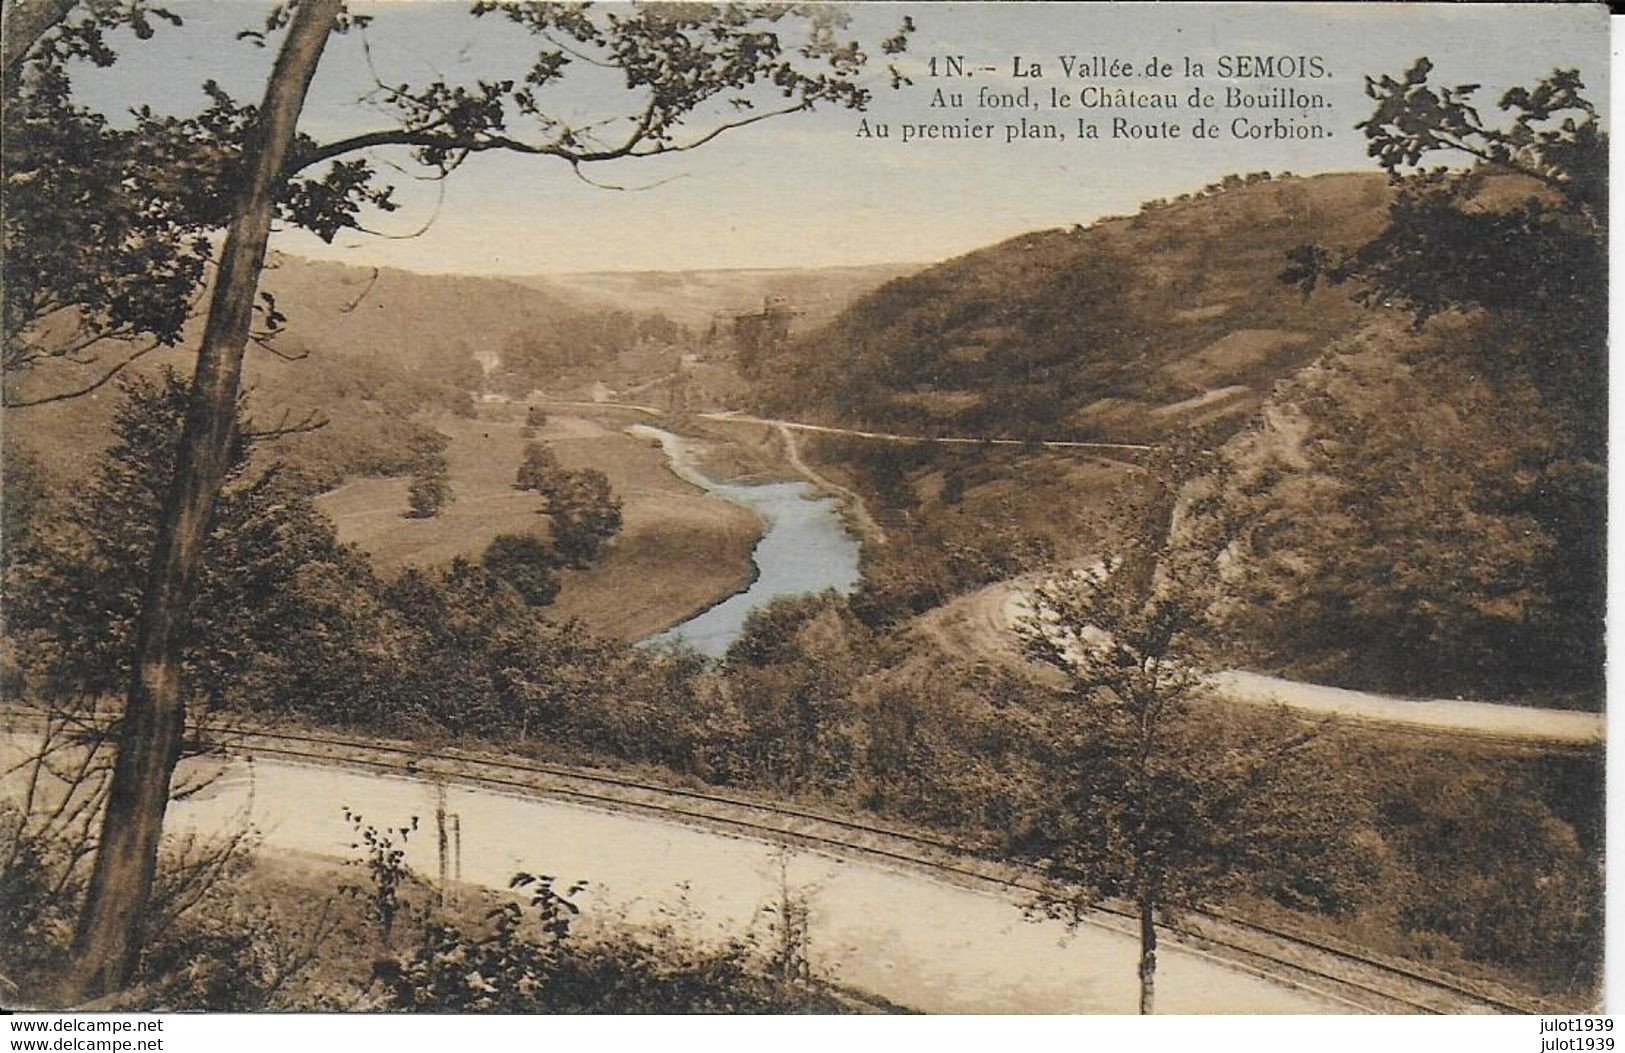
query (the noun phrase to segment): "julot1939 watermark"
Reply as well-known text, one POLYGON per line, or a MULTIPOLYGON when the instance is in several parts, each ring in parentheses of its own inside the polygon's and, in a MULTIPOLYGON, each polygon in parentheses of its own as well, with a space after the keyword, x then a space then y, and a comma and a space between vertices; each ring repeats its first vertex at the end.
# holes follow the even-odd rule
POLYGON ((1615 1049, 1614 1022, 1612 1018, 1597 1016, 1545 1018, 1539 1020, 1543 1051, 1611 1051, 1615 1049))

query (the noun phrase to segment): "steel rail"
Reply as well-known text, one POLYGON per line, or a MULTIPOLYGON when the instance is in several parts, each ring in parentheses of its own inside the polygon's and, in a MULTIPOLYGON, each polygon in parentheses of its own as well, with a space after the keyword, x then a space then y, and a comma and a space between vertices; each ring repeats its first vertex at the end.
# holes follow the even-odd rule
MULTIPOLYGON (((578 801, 609 810, 631 810, 738 832, 749 838, 777 843, 791 842, 839 856, 868 856, 985 889, 1039 895, 1047 889, 1042 879, 988 872, 1012 866, 968 854, 964 846, 947 839, 795 806, 772 804, 736 795, 701 791, 544 762, 529 762, 305 732, 276 732, 245 727, 213 726, 209 736, 237 736, 238 743, 193 741, 198 746, 266 753, 300 761, 357 766, 424 779, 439 778, 578 801), (673 803, 668 799, 755 811, 759 816, 822 824, 839 832, 895 842, 868 845, 827 831, 800 829, 673 803), (541 785, 524 779, 438 768, 452 763, 571 782, 576 785, 541 785), (335 756, 275 742, 402 756, 402 760, 335 756), (946 860, 902 849, 910 845, 952 857, 946 860), (656 795, 656 800, 632 800, 624 791, 656 795)), ((1369 1011, 1374 1007, 1313 986, 1327 982, 1416 1012, 1435 1014, 1453 1011, 1396 990, 1306 965, 1208 931, 1169 925, 1164 929, 1181 938, 1187 951, 1369 1011), (1220 954, 1203 953, 1201 945, 1220 949, 1220 954)), ((1206 912, 1192 917, 1251 932, 1271 940, 1461 999, 1473 1006, 1519 1015, 1551 1011, 1459 983, 1456 979, 1224 913, 1206 912)), ((1133 920, 1134 913, 1113 903, 1096 908, 1103 915, 1133 920)), ((1119 926, 1092 919, 1090 923, 1130 936, 1119 926)))

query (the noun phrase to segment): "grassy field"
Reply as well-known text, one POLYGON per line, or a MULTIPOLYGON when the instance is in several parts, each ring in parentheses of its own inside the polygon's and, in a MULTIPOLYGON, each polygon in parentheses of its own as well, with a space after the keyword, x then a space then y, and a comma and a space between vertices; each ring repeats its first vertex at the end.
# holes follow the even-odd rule
MULTIPOLYGON (((536 437, 552 445, 564 467, 601 469, 623 502, 623 526, 591 570, 562 572, 563 590, 551 611, 561 618, 577 617, 597 633, 626 639, 640 638, 680 620, 746 585, 755 573, 749 557, 761 527, 753 513, 692 487, 671 473, 659 448, 623 432, 632 418, 612 410, 574 410, 552 415, 536 437)), ((367 550, 382 573, 445 563, 459 555, 477 559, 495 535, 531 531, 545 537, 548 530, 540 496, 511 487, 526 441, 517 407, 485 406, 477 420, 444 418, 434 425, 451 440, 446 452, 454 497, 438 516, 422 520, 406 518, 408 479, 357 478, 319 498, 317 505, 337 523, 340 539, 367 550)))

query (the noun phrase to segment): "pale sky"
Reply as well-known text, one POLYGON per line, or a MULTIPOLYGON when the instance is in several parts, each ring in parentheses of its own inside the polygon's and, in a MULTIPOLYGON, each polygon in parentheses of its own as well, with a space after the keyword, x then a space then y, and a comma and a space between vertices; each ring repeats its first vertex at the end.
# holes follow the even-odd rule
MULTIPOLYGON (((1375 170, 1354 124, 1369 113, 1362 76, 1402 72, 1421 54, 1435 62, 1435 84, 1482 83, 1477 99, 1488 121, 1503 90, 1563 68, 1578 68, 1600 110, 1607 106, 1608 25, 1605 8, 1556 5, 1038 4, 867 4, 856 7, 853 32, 873 44, 909 13, 919 27, 901 64, 916 82, 898 93, 887 88, 883 61, 874 62, 869 122, 889 125, 890 139, 858 138, 859 114, 833 109, 794 115, 729 134, 690 155, 593 167, 593 180, 649 188, 624 193, 588 186, 555 160, 493 155, 478 156, 443 184, 425 184, 390 170, 404 209, 368 222, 386 234, 426 233, 403 240, 349 234, 330 247, 299 231, 277 235, 276 248, 316 257, 431 272, 518 274, 603 270, 786 267, 939 260, 1018 234, 1132 212, 1145 200, 1194 190, 1230 172, 1375 170), (1217 140, 1112 141, 1111 118, 1189 123, 1195 112, 1113 109, 1028 111, 1028 120, 1057 124, 1066 140, 1006 142, 1004 124, 1020 116, 975 107, 978 86, 1007 91, 1024 82, 1047 104, 1049 91, 1099 86, 1188 95, 1195 86, 1222 96, 1225 87, 1288 87, 1325 96, 1329 110, 1281 115, 1325 126, 1331 137, 1310 142, 1242 141, 1227 131, 1238 114, 1267 122, 1271 114, 1219 108, 1205 112, 1223 131, 1217 140), (1216 62, 1223 55, 1320 56, 1328 79, 1221 79, 1216 62), (993 140, 901 142, 902 124, 963 122, 995 124, 993 140), (1130 79, 1061 76, 1059 55, 1127 60, 1137 71, 1130 79), (998 71, 961 81, 927 76, 928 58, 954 55, 998 71), (967 92, 967 108, 951 111, 929 105, 936 87, 967 92), (1043 66, 1043 78, 1019 81, 1011 77, 1014 57, 1043 66), (1176 64, 1176 74, 1164 81, 1142 75, 1152 57, 1176 64), (1208 67, 1201 85, 1181 75, 1185 55, 1208 67), (1100 123, 1103 140, 1080 140, 1077 116, 1100 123)), ((75 78, 85 101, 115 111, 143 102, 168 113, 194 111, 202 105, 201 82, 214 77, 238 98, 258 101, 273 52, 233 39, 236 30, 260 25, 266 5, 245 0, 169 3, 187 22, 146 42, 120 41, 125 59, 108 71, 85 70, 75 78)), ((497 19, 470 19, 465 4, 423 0, 358 6, 376 17, 366 36, 378 74, 386 82, 489 77, 523 71, 529 38, 497 19)), ((372 83, 359 36, 331 41, 300 127, 322 139, 389 126, 360 99, 372 83)), ((605 100, 604 85, 579 81, 557 93, 559 109, 583 114, 605 100)), ((404 154, 385 151, 376 157, 409 166, 404 154)))

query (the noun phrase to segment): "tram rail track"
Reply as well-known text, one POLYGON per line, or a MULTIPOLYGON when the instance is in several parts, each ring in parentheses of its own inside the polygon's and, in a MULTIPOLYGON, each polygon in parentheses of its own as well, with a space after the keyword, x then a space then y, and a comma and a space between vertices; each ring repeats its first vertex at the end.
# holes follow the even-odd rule
MULTIPOLYGON (((986 858, 945 837, 801 806, 771 803, 741 795, 687 788, 610 772, 588 770, 562 764, 494 756, 476 751, 364 740, 339 735, 216 725, 189 743, 196 751, 270 755, 301 763, 337 764, 424 780, 445 780, 507 792, 543 795, 605 810, 630 812, 768 842, 790 844, 832 856, 876 861, 996 895, 1034 899, 1052 886, 1030 868, 986 858)), ((1556 1009, 1413 964, 1378 956, 1317 936, 1287 931, 1224 912, 1206 912, 1163 930, 1185 950, 1365 1012, 1444 1014, 1471 1012, 1536 1014, 1556 1009)), ((1133 912, 1118 904, 1101 904, 1086 923, 1133 936, 1133 912)))
MULTIPOLYGON (((453 782, 508 793, 545 796, 603 810, 638 814, 770 843, 793 845, 837 858, 875 861, 997 896, 1033 901, 1056 887, 1032 868, 975 854, 974 849, 946 837, 818 809, 711 790, 700 790, 617 773, 449 747, 333 734, 213 723, 188 727, 184 748, 189 754, 264 755, 297 763, 339 766, 427 781, 453 782)), ((1309 934, 1287 931, 1221 911, 1193 913, 1179 926, 1159 926, 1183 951, 1322 997, 1359 1012, 1441 1014, 1473 1013, 1542 1014, 1562 1009, 1309 934)), ((1083 923, 1135 936, 1136 915, 1122 904, 1101 903, 1083 923)), ((38 711, 12 709, 3 713, 9 724, 44 722, 38 711)))

